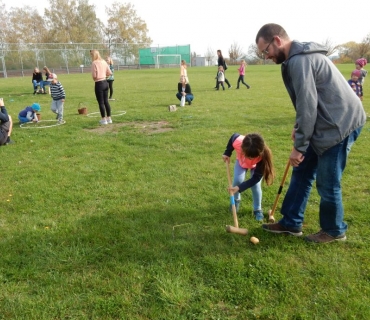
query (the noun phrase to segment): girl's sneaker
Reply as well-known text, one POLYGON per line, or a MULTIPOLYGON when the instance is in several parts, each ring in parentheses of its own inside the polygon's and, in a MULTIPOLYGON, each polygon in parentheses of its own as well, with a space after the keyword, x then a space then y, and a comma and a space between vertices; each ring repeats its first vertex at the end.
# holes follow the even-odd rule
POLYGON ((108 120, 106 120, 108 124, 112 124, 112 120, 109 116, 109 118, 106 119, 108 120))
POLYGON ((102 125, 107 125, 108 123, 106 119, 103 119, 98 122, 102 125))
POLYGON ((258 221, 263 221, 264 217, 263 212, 262 210, 255 210, 254 213, 255 219, 258 221))

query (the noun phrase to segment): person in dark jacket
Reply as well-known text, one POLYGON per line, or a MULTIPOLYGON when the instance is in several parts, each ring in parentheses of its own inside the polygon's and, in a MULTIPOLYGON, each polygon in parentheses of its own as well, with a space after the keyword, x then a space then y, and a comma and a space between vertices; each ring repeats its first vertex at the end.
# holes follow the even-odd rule
POLYGON ((296 236, 301 236, 305 211, 312 187, 315 180, 317 191, 320 196, 319 217, 320 231, 305 237, 308 242, 323 243, 346 240, 347 225, 344 221, 344 212, 342 198, 341 180, 346 164, 349 151, 359 135, 366 120, 366 114, 361 102, 348 84, 346 80, 337 68, 327 56, 327 49, 321 45, 313 42, 300 42, 291 40, 285 30, 278 24, 270 23, 261 27, 255 39, 258 49, 266 57, 281 65, 282 78, 296 112, 295 123, 291 136, 294 142, 294 147, 289 157, 290 163, 293 169, 289 187, 284 198, 281 210, 282 218, 279 222, 262 226, 264 230, 274 233, 284 233, 296 236))
MULTIPOLYGON (((223 58, 221 50, 217 50, 218 60, 218 67, 221 66, 223 67, 225 79, 224 82, 228 85, 228 89, 232 88, 232 87, 229 82, 227 78, 225 73, 227 69, 227 66, 224 58, 223 58)), ((217 74, 216 76, 216 85, 215 89, 217 89, 217 84, 218 80, 217 79, 217 74)))
POLYGON ((181 82, 178 83, 178 92, 176 93, 176 97, 181 101, 182 96, 185 95, 185 100, 190 106, 192 103, 192 99, 193 101, 194 97, 191 90, 190 84, 186 82, 186 78, 185 76, 181 76, 181 82))
POLYGON ((2 145, 6 145, 13 142, 10 138, 12 130, 13 125, 11 116, 9 116, 5 107, 4 103, 3 98, 0 98, 0 146, 2 145))
POLYGON ((37 87, 39 86, 42 93, 45 93, 43 80, 42 71, 41 73, 37 67, 35 67, 33 72, 32 79, 33 86, 34 90, 33 94, 35 95, 37 92, 37 87))

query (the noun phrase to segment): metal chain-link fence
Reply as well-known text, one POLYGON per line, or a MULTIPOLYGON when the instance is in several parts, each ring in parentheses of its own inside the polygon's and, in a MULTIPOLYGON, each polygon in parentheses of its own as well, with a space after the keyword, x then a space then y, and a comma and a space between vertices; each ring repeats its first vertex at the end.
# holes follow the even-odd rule
POLYGON ((55 73, 75 73, 84 72, 86 67, 90 67, 91 63, 90 50, 95 49, 99 51, 102 57, 111 56, 117 69, 122 68, 140 68, 139 53, 140 48, 150 47, 150 44, 141 43, 123 44, 109 44, 109 45, 98 43, 76 43, 72 44, 62 43, 30 43, 26 44, 4 43, 0 43, 0 77, 19 76, 30 76, 36 66, 41 70, 45 66, 55 73))

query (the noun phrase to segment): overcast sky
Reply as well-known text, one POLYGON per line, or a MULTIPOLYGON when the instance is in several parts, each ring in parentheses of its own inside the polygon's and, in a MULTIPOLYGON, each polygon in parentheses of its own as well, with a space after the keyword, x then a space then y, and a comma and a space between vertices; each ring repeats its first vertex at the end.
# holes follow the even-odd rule
MULTIPOLYGON (((214 50, 221 49, 226 57, 231 44, 236 42, 246 53, 250 44, 254 43, 256 33, 263 24, 272 22, 280 24, 284 27, 291 39, 303 41, 315 41, 321 43, 328 39, 332 41, 334 45, 352 41, 361 42, 366 35, 370 33, 370 24, 368 14, 370 10, 370 0, 360 0, 349 2, 344 1, 322 0, 301 1, 297 0, 263 1, 232 0, 228 1, 192 0, 181 1, 166 0, 133 0, 120 2, 133 4, 138 16, 147 23, 150 38, 154 41, 152 46, 169 46, 190 44, 192 52, 202 55, 210 48, 214 50)), ((95 5, 97 16, 104 21, 105 17, 105 6, 111 5, 115 0, 89 0, 89 4, 95 5)), ((44 15, 44 9, 49 7, 48 0, 38 0, 32 2, 32 6, 36 6, 40 14, 44 15)), ((6 4, 7 10, 12 6, 18 7, 30 4, 29 0, 15 0, 12 5, 6 4)))

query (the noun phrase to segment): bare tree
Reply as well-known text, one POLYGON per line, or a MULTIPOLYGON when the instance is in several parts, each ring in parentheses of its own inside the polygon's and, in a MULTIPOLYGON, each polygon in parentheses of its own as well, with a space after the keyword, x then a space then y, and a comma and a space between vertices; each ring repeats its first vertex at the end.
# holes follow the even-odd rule
POLYGON ((11 43, 33 43, 42 42, 43 38, 46 34, 46 30, 44 22, 42 17, 38 13, 36 9, 29 6, 24 6, 20 8, 11 8, 8 15, 9 21, 7 31, 7 41, 11 43))
POLYGON ((255 44, 251 44, 248 49, 248 59, 245 59, 251 64, 255 63, 257 64, 265 61, 264 58, 263 54, 259 51, 257 45, 255 44))
POLYGON ((192 52, 194 53, 191 53, 191 66, 195 66, 196 64, 196 56, 197 58, 196 52, 192 52))
POLYGON ((89 5, 88 0, 49 0, 50 9, 45 9, 44 17, 41 21, 46 21, 47 38, 44 42, 65 43, 80 43, 84 42, 89 43, 101 41, 101 34, 99 29, 100 23, 99 19, 96 17, 95 8, 93 5, 89 5))
POLYGON ((237 60, 243 56, 244 54, 242 49, 240 45, 236 42, 234 42, 230 47, 228 52, 229 54, 230 64, 235 64, 237 60))
MULTIPOLYGON (((109 48, 111 52, 114 48, 114 44, 124 44, 126 48, 119 54, 124 61, 124 63, 127 63, 127 59, 131 59, 133 58, 138 59, 139 48, 150 46, 152 42, 151 38, 147 35, 148 29, 146 23, 137 14, 133 5, 129 3, 125 4, 116 1, 110 6, 105 8, 108 18, 107 25, 103 28, 106 39, 109 41, 109 48)), ((117 50, 116 53, 118 55, 117 50)))
POLYGON ((205 58, 208 63, 208 67, 210 65, 213 60, 215 56, 215 51, 210 47, 208 47, 206 53, 204 54, 205 58))
POLYGON ((335 45, 331 39, 329 38, 327 38, 323 43, 322 41, 322 45, 326 47, 328 52, 327 52, 326 56, 330 56, 331 55, 336 51, 337 51, 340 46, 339 45, 335 45))

